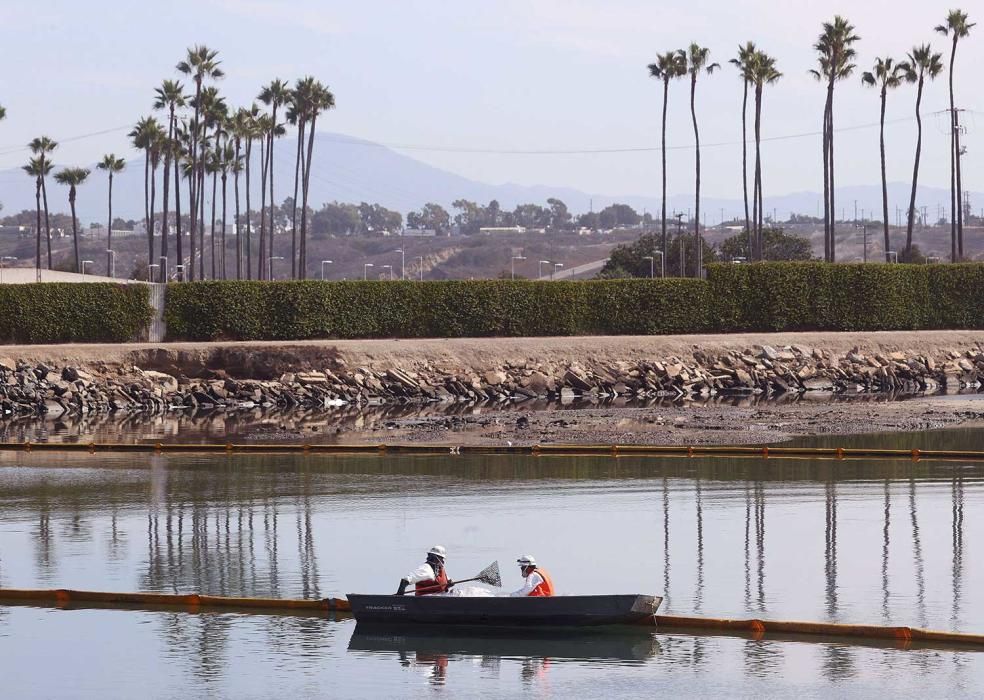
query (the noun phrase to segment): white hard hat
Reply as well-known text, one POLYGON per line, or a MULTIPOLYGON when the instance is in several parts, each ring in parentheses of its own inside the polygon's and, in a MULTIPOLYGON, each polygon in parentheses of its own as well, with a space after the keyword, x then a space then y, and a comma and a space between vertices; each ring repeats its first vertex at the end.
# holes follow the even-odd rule
POLYGON ((446 558, 446 551, 444 547, 440 545, 434 545, 428 552, 429 555, 435 555, 439 557, 443 560, 446 558))
POLYGON ((517 559, 517 563, 524 567, 532 566, 536 566, 536 562, 534 556, 527 554, 517 559))

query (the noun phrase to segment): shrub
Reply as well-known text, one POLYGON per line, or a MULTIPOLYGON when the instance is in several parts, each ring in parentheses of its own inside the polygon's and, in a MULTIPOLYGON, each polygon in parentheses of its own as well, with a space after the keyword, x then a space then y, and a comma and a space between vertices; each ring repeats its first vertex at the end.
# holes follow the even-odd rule
POLYGON ((125 285, 109 283, 43 283, 39 284, 0 285, 0 342, 33 344, 79 342, 126 342, 136 340, 147 328, 153 313, 149 303, 149 290, 144 284, 125 285))

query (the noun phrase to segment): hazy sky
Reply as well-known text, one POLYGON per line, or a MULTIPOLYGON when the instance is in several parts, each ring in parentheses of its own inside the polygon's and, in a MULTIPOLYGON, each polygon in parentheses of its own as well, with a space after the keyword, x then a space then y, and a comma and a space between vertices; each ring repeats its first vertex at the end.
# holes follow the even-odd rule
MULTIPOLYGON (((811 135, 819 129, 825 91, 806 73, 815 63, 812 47, 822 21, 842 12, 861 34, 857 75, 837 87, 837 144, 838 185, 878 183, 878 91, 860 86, 860 74, 880 54, 900 58, 916 43, 931 42, 949 59, 949 41, 931 30, 944 19, 948 5, 924 0, 798 0, 782 3, 759 0, 692 0, 686 3, 633 0, 338 1, 298 0, 174 0, 162 2, 4 0, 0 8, 5 63, 0 98, 9 116, 0 126, 0 169, 20 165, 27 159, 21 145, 42 132, 61 141, 58 164, 94 162, 103 152, 130 153, 125 131, 136 119, 150 111, 154 86, 171 76, 186 47, 201 42, 220 51, 227 77, 220 86, 232 105, 246 104, 266 81, 312 74, 331 85, 339 108, 321 121, 321 128, 384 143, 432 147, 516 150, 614 149, 657 146, 661 90, 645 69, 658 53, 696 41, 708 47, 723 69, 699 80, 697 100, 701 130, 704 191, 708 196, 740 196, 740 81, 729 61, 740 42, 751 40, 777 57, 783 80, 766 91, 763 136, 811 135)), ((482 181, 571 186, 606 194, 658 194, 659 154, 510 155, 406 150, 408 155, 482 181)), ((984 63, 984 6, 966 1, 964 7, 981 23, 958 51, 957 102, 968 110, 965 165, 965 188, 984 191, 984 103, 976 74, 984 63)), ((763 148, 766 195, 821 188, 819 135, 768 142, 763 148)), ((946 74, 928 87, 924 100, 924 144, 921 183, 948 187, 949 171, 945 115, 932 114, 947 107, 946 74)), ((693 151, 686 81, 671 85, 668 144, 685 148, 670 151, 670 194, 692 192, 693 151)), ((889 180, 910 179, 915 136, 914 87, 905 86, 890 95, 888 111, 889 180)))

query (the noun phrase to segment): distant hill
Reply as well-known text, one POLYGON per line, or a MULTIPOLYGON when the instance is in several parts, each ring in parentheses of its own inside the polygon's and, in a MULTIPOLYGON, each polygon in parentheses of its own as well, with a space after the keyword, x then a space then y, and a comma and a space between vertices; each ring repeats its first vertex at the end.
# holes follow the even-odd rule
MULTIPOLYGON (((505 209, 527 202, 544 203, 548 197, 558 197, 574 212, 598 210, 614 202, 628 203, 638 210, 659 211, 659 196, 594 194, 566 187, 482 183, 427 164, 384 146, 340 134, 318 133, 309 202, 316 208, 326 201, 376 202, 405 213, 433 200, 449 209, 452 201, 463 198, 485 203, 496 198, 505 209)), ((143 216, 143 159, 136 159, 114 181, 114 213, 127 219, 143 216)), ((0 171, 0 199, 5 214, 34 208, 33 182, 18 168, 0 171)), ((79 190, 77 206, 82 221, 101 221, 105 211, 106 177, 94 167, 90 181, 79 190)), ((286 138, 278 141, 275 151, 275 193, 279 202, 292 191, 296 139, 286 138)), ((815 192, 799 192, 765 199, 767 213, 775 208, 782 219, 791 211, 815 216, 822 196, 815 192)), ((838 188, 838 206, 848 218, 853 217, 854 201, 868 212, 880 210, 880 186, 876 183, 869 186, 838 188)), ((743 205, 739 199, 704 198, 701 205, 708 224, 718 223, 723 208, 726 219, 743 214, 743 205)), ((917 202, 928 207, 931 218, 935 218, 937 203, 949 203, 949 190, 937 188, 920 188, 917 202)), ((908 184, 890 184, 891 217, 894 224, 895 208, 908 201, 908 184)), ((48 195, 53 211, 68 211, 65 188, 52 184, 48 195)), ((693 207, 692 194, 671 195, 667 209, 686 212, 693 207)), ((974 210, 984 205, 984 193, 971 193, 974 210)), ((254 202, 258 203, 259 182, 257 158, 254 202)), ((656 185, 640 184, 640 191, 656 185)))

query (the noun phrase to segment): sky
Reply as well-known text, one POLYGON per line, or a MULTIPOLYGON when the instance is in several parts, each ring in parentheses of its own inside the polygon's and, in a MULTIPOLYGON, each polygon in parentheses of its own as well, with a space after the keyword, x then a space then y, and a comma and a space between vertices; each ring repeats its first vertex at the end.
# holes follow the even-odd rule
MULTIPOLYGON (((4 66, 0 97, 8 118, 0 124, 0 168, 18 167, 28 159, 23 144, 41 133, 59 140, 58 164, 93 164, 104 153, 133 154, 125 133, 138 118, 151 112, 153 90, 163 79, 177 77, 174 67, 189 46, 201 42, 219 51, 227 77, 218 85, 231 105, 248 104, 271 79, 314 75, 332 88, 338 108, 321 120, 319 128, 395 146, 412 157, 483 182, 574 187, 599 194, 658 195, 660 154, 655 150, 626 153, 555 153, 560 151, 656 148, 658 144, 662 89, 645 68, 661 52, 699 42, 722 69, 699 78, 696 98, 702 148, 702 193, 714 197, 741 197, 741 80, 728 61, 748 39, 776 57, 783 79, 765 92, 763 122, 763 177, 766 196, 818 190, 823 186, 819 130, 825 91, 807 72, 816 63, 812 46, 824 22, 840 12, 853 22, 860 37, 857 73, 837 87, 835 109, 838 186, 879 183, 878 91, 861 85, 861 70, 868 70, 877 55, 902 59, 915 43, 931 42, 949 61, 949 40, 932 31, 945 18, 948 5, 922 0, 799 0, 783 3, 760 0, 692 0, 687 3, 633 0, 491 0, 463 2, 405 0, 346 2, 319 0, 172 0, 168 3, 59 0, 5 0, 0 6, 4 66), (535 155, 473 151, 554 151, 535 155)), ((983 22, 958 49, 956 99, 966 112, 964 189, 984 191, 984 104, 974 75, 984 58, 984 7, 966 1, 964 9, 983 22)), ((668 136, 669 194, 692 193, 694 153, 687 81, 678 81, 670 87, 668 136)), ((947 73, 924 93, 923 185, 949 186, 949 155, 946 131, 947 73)), ((915 143, 914 86, 904 86, 889 95, 886 132, 888 180, 909 180, 915 143)))

